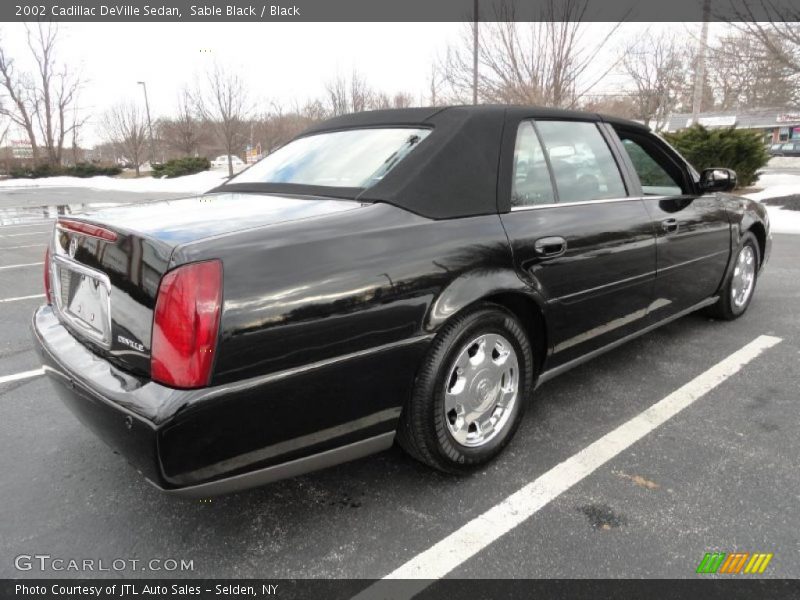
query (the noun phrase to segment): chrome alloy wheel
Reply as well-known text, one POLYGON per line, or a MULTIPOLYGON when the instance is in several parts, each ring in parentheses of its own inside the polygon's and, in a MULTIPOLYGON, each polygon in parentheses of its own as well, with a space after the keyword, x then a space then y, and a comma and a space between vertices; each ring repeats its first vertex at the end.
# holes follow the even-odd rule
POLYGON ((755 281, 756 267, 756 257, 753 248, 749 245, 745 245, 738 254, 731 284, 731 291, 732 301, 735 307, 740 308, 746 304, 752 293, 755 281))
POLYGON ((517 355, 510 341, 501 335, 492 333, 479 336, 463 346, 450 369, 445 385, 444 409, 446 422, 451 435, 459 444, 469 447, 480 447, 494 438, 508 422, 519 394, 519 368, 517 355))

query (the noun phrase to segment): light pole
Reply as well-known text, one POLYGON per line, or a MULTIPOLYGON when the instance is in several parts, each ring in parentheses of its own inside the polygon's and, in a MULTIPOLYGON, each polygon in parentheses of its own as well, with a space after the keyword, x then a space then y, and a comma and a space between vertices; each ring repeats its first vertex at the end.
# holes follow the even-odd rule
POLYGON ((478 0, 474 0, 473 13, 474 20, 473 27, 473 84, 472 88, 473 96, 473 105, 478 105, 478 65, 479 43, 479 13, 478 0))
POLYGON ((143 87, 146 109, 146 113, 148 125, 150 146, 150 161, 151 169, 155 159, 155 151, 153 137, 152 126, 150 114, 148 97, 147 92, 146 82, 141 81, 136 82, 143 87))
POLYGON ((708 46, 708 34, 710 15, 710 8, 711 0, 704 0, 703 5, 703 20, 701 32, 701 37, 695 59, 695 78, 692 105, 692 126, 697 124, 702 105, 704 91, 705 77, 706 58, 708 46))

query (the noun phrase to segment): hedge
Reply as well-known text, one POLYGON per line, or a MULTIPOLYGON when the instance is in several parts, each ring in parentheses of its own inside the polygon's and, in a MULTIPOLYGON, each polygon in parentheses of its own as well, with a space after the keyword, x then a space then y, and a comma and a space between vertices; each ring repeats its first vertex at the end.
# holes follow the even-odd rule
POLYGON ((170 160, 164 163, 152 165, 152 176, 155 178, 172 178, 196 173, 210 169, 210 163, 208 159, 204 157, 184 157, 182 158, 170 160))
POLYGON ((11 178, 23 178, 32 179, 56 176, 72 176, 82 178, 86 178, 100 175, 107 176, 114 176, 122 173, 122 168, 115 166, 102 166, 90 163, 77 163, 76 165, 67 167, 54 166, 47 164, 40 164, 33 167, 16 167, 11 169, 9 173, 11 178))
POLYGON ((724 167, 736 170, 739 187, 746 187, 754 184, 758 178, 757 171, 766 165, 769 157, 763 142, 762 133, 740 129, 728 128, 708 129, 700 125, 695 125, 689 128, 673 133, 664 134, 665 138, 698 170, 715 167, 724 167))

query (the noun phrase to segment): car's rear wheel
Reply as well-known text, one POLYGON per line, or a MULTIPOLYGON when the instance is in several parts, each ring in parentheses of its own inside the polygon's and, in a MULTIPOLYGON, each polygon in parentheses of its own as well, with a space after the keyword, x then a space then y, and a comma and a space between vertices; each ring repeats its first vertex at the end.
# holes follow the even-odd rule
POLYGON ((744 314, 752 300, 758 277, 760 262, 759 244, 756 238, 751 232, 747 232, 743 237, 735 259, 734 267, 722 289, 719 299, 711 308, 711 315, 721 319, 732 320, 744 314))
POLYGON ((521 325, 514 315, 502 307, 486 303, 458 316, 445 326, 434 340, 417 377, 411 400, 404 410, 398 432, 398 441, 407 452, 420 461, 445 472, 465 472, 485 463, 497 455, 510 440, 520 423, 526 400, 532 392, 533 360, 531 345, 521 325))

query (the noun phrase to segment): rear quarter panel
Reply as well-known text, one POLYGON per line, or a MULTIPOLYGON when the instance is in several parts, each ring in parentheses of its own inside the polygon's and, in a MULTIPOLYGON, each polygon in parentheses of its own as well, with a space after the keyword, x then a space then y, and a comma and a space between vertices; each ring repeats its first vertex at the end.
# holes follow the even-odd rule
MULTIPOLYGON (((225 236, 178 248, 174 259, 179 262, 221 257, 224 271, 224 298, 219 347, 213 384, 237 381, 431 333, 456 307, 437 304, 440 295, 456 281, 466 277, 478 280, 475 287, 486 288, 485 281, 500 272, 510 273, 512 262, 507 240, 497 215, 434 221, 385 204, 375 204, 336 214, 225 236), (435 304, 438 317, 429 318, 435 304)), ((462 305, 470 298, 468 293, 455 303, 462 305)), ((513 275, 510 283, 521 284, 513 275)))

